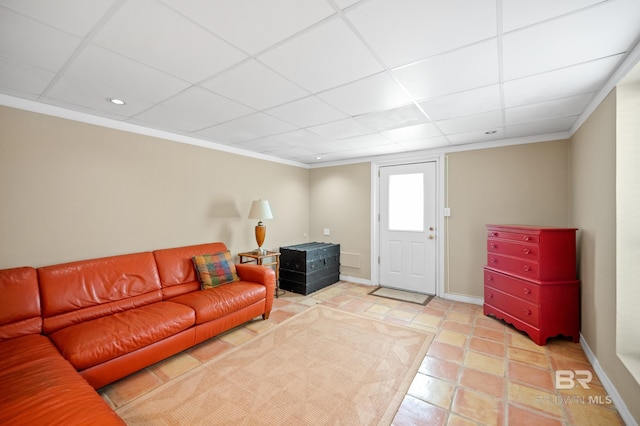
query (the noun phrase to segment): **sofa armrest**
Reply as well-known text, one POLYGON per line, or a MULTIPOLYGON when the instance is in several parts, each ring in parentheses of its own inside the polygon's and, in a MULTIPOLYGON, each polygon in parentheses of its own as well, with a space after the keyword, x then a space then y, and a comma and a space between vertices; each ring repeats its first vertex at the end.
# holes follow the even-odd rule
POLYGON ((235 265, 238 276, 241 280, 259 283, 264 285, 269 288, 275 289, 275 271, 270 267, 253 264, 237 264, 235 265))
POLYGON ((266 295, 265 318, 268 318, 272 308, 274 295, 275 295, 275 272, 271 267, 252 264, 235 264, 236 270, 239 277, 242 281, 246 281, 258 283, 264 285, 266 288, 266 295))

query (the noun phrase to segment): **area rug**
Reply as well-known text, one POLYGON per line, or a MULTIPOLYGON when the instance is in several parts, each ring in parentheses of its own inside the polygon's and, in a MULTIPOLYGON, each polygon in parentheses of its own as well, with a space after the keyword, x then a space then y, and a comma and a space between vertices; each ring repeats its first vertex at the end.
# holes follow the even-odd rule
POLYGON ((423 305, 427 305, 428 303, 433 297, 432 295, 428 295, 406 291, 383 287, 379 287, 373 291, 369 293, 369 294, 381 297, 397 300, 423 305))
POLYGON ((311 425, 386 425, 390 424, 420 365, 433 337, 432 333, 316 305, 217 358, 206 363, 117 410, 117 414, 129 425, 273 425, 280 424, 311 425))

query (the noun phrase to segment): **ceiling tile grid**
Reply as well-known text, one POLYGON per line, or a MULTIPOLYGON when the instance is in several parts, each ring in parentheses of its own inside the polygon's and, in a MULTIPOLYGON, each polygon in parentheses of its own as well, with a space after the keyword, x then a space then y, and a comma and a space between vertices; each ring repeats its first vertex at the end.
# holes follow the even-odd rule
POLYGON ((0 94, 173 133, 245 150, 309 165, 491 142, 504 144, 566 137, 640 41, 640 0, 359 0, 191 0, 59 0, 54 3, 37 0, 0 0, 0 94), (108 102, 114 98, 125 100, 125 106, 108 102))

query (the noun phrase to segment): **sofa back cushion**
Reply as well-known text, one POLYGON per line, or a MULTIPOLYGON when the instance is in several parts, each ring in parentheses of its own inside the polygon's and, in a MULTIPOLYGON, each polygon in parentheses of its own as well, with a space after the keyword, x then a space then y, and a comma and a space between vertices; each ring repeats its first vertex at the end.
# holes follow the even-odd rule
POLYGON ((36 269, 29 267, 15 268, 0 270, 0 341, 31 334, 40 334, 42 330, 41 308, 36 269))
POLYGON ((160 280, 162 284, 163 298, 168 299, 177 296, 195 291, 201 288, 192 259, 195 255, 212 254, 228 251, 226 245, 221 242, 211 243, 158 250, 153 252, 159 272, 160 280))
POLYGON ((43 331, 47 334, 68 326, 163 300, 161 286, 153 255, 149 252, 143 252, 81 261, 38 268, 42 305, 43 331))

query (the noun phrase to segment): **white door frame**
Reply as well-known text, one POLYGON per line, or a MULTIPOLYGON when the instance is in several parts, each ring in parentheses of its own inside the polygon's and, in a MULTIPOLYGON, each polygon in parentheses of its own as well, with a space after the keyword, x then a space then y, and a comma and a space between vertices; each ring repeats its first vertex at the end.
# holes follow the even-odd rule
POLYGON ((445 222, 443 213, 445 196, 445 160, 444 155, 426 155, 403 159, 395 159, 375 161, 371 163, 371 274, 371 285, 379 286, 380 272, 378 258, 380 254, 379 227, 379 215, 380 211, 379 202, 379 196, 380 184, 379 175, 380 167, 384 166, 403 165, 415 163, 430 162, 436 162, 436 227, 437 225, 436 234, 436 296, 444 296, 444 285, 445 279, 444 275, 445 231, 445 222))

